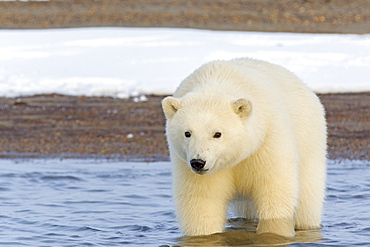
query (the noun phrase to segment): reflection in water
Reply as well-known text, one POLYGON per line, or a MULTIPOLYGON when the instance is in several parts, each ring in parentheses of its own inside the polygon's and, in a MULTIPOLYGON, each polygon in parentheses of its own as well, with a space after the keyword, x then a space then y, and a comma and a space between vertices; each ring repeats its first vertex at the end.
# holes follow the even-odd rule
POLYGON ((229 222, 226 232, 203 236, 182 237, 178 239, 179 245, 184 246, 275 246, 286 245, 294 243, 307 243, 320 242, 322 239, 322 235, 319 230, 297 231, 297 235, 293 238, 289 238, 273 234, 266 233, 260 235, 255 233, 257 223, 250 220, 238 218, 231 218, 229 222))

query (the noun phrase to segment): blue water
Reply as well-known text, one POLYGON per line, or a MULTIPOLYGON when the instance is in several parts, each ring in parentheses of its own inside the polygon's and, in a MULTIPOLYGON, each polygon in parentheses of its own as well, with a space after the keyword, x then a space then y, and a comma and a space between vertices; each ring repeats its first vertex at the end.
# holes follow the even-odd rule
POLYGON ((274 236, 259 236, 244 229, 254 231, 255 224, 242 219, 231 218, 227 226, 228 232, 204 237, 182 238, 176 223, 171 195, 171 177, 169 162, 137 163, 118 162, 103 160, 47 160, 0 160, 0 245, 5 246, 121 246, 212 245, 223 246, 285 244, 295 246, 370 246, 370 161, 330 161, 328 165, 328 188, 323 221, 323 228, 319 231, 300 231, 294 241, 274 236))

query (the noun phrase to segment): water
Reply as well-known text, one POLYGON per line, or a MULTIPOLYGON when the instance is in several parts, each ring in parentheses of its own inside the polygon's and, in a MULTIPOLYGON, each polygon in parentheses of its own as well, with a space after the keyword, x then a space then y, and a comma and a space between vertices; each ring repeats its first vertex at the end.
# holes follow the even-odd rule
POLYGON ((294 241, 273 235, 260 236, 244 230, 254 230, 255 224, 242 219, 230 218, 227 228, 228 232, 204 237, 182 238, 176 223, 171 195, 171 181, 170 166, 169 162, 134 163, 88 160, 60 160, 28 160, 22 161, 0 160, 0 245, 5 246, 136 246, 187 245, 198 246, 212 245, 223 246, 285 244, 295 246, 370 246, 370 162, 351 161, 329 162, 327 199, 322 231, 300 231, 294 241))

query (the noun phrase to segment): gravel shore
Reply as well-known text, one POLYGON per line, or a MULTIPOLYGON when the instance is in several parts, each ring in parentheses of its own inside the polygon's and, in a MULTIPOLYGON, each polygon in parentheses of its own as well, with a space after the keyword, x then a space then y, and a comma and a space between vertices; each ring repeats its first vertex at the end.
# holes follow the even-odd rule
MULTIPOLYGON (((275 1, 261 0, 230 1, 226 0, 179 1, 165 0, 86 0, 82 1, 60 0, 31 2, 0 2, 0 29, 58 28, 112 26, 137 27, 169 27, 223 30, 329 33, 370 33, 370 0, 358 0, 354 1, 342 0, 279 0, 275 1)), ((69 158, 114 158, 128 160, 168 160, 168 151, 164 133, 165 122, 160 103, 163 96, 148 96, 148 101, 138 102, 134 99, 121 99, 105 97, 77 97, 58 95, 37 95, 39 96, 12 98, 0 98, 0 157, 15 158, 48 157, 69 158)), ((328 126, 328 143, 329 159, 370 159, 370 93, 357 93, 355 94, 334 94, 318 95, 326 108, 328 126)))
MULTIPOLYGON (((163 97, 159 96, 149 96, 148 101, 136 102, 136 99, 121 99, 105 97, 78 97, 58 95, 41 95, 37 96, 13 98, 0 98, 0 156, 14 158, 46 157, 69 158, 110 158, 128 160, 168 160, 168 151, 165 136, 165 122, 160 103, 163 97)), ((325 107, 328 125, 328 145, 329 159, 365 159, 370 160, 370 93, 361 93, 359 94, 325 94, 319 96, 325 107)))
POLYGON ((0 2, 0 28, 56 28, 79 27, 114 26, 137 27, 173 27, 224 30, 288 32, 331 33, 370 33, 370 0, 358 0, 354 1, 342 0, 247 0, 240 1, 234 0, 127 0, 85 0, 81 1, 73 0, 52 0, 48 1, 24 2, 19 1, 13 2, 0 2))

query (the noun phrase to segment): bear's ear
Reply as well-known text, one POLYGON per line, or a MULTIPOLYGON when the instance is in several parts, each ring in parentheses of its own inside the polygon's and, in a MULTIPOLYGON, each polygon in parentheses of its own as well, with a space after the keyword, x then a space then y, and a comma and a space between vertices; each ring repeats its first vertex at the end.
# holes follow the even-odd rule
POLYGON ((248 100, 244 98, 241 98, 232 103, 232 107, 235 113, 239 115, 242 119, 247 118, 250 113, 252 109, 252 103, 248 100))
POLYGON ((170 96, 165 98, 162 101, 162 108, 166 117, 166 118, 170 118, 174 116, 174 115, 180 107, 181 103, 180 100, 170 96))

